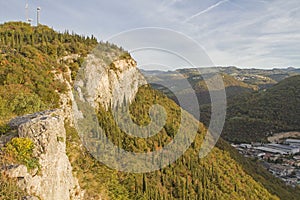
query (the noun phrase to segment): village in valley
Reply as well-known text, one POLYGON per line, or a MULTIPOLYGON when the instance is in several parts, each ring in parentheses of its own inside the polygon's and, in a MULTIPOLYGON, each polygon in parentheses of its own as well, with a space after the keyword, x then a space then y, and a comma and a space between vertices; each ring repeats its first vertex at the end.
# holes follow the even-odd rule
POLYGON ((286 139, 275 142, 269 143, 262 144, 264 143, 238 144, 232 144, 232 146, 238 150, 242 154, 247 157, 260 160, 263 166, 275 176, 283 180, 285 183, 294 187, 300 184, 300 139, 286 139))

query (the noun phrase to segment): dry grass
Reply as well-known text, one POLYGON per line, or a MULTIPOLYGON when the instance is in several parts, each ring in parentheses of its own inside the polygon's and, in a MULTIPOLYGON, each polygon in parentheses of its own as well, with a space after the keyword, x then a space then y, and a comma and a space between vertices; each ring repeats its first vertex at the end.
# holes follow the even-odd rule
MULTIPOLYGON (((0 173, 0 200, 21 200, 25 195, 26 197, 26 193, 20 189, 17 185, 16 181, 18 180, 9 178, 1 172, 0 173)), ((14 160, 13 159, 6 155, 5 157, 1 151, 0 153, 0 168, 1 168, 9 163, 10 163, 14 160)))

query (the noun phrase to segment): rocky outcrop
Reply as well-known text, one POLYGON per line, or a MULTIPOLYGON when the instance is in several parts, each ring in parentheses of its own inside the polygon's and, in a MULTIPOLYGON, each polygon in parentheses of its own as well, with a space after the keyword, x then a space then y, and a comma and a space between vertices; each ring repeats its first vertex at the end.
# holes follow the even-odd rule
MULTIPOLYGON (((67 89, 66 92, 58 94, 60 95, 60 108, 63 112, 65 117, 65 122, 66 122, 72 126, 74 125, 74 113, 72 107, 72 102, 76 102, 74 100, 73 92, 73 88, 72 84, 73 84, 71 76, 71 70, 68 68, 66 68, 66 70, 63 74, 56 71, 54 72, 56 81, 58 81, 64 83, 65 83, 67 89)), ((78 56, 76 54, 71 57, 72 58, 78 58, 78 56)), ((66 59, 70 57, 65 57, 62 59, 66 59)))
POLYGON ((122 104, 124 102, 130 103, 134 98, 137 92, 139 87, 147 83, 142 75, 139 71, 136 66, 136 62, 131 58, 126 58, 117 60, 112 62, 108 65, 101 59, 93 55, 89 55, 87 58, 84 66, 77 77, 75 84, 75 88, 78 93, 81 100, 87 102, 95 108, 97 108, 100 103, 104 108, 115 107, 122 104))
POLYGON ((6 133, 8 134, 1 135, 0 138, 0 149, 4 147, 11 139, 18 136, 17 133, 6 133))
MULTIPOLYGON (((46 111, 15 118, 8 124, 14 129, 18 129, 18 137, 26 137, 32 139, 35 145, 34 156, 39 159, 40 169, 28 171, 26 167, 22 165, 12 165, 4 170, 7 176, 18 179, 18 185, 30 195, 28 199, 38 197, 43 200, 57 200, 84 199, 84 193, 80 188, 78 181, 72 174, 72 168, 66 153, 66 131, 64 125, 65 120, 72 126, 74 119, 74 115, 77 115, 75 107, 77 106, 72 91, 71 71, 67 70, 64 74, 55 72, 56 81, 66 82, 68 91, 60 95, 60 100, 61 106, 59 110, 46 111)), ((98 58, 94 55, 89 55, 86 59, 85 64, 75 82, 75 88, 80 99, 97 109, 99 104, 105 108, 115 107, 125 102, 130 103, 134 98, 140 86, 146 84, 146 81, 136 67, 136 62, 131 58, 125 58, 117 60, 108 65, 102 59, 98 58)))
POLYGON ((28 193, 33 196, 37 196, 43 200, 60 200, 79 199, 83 199, 83 193, 80 188, 77 179, 74 178, 72 174, 72 168, 66 153, 66 132, 64 126, 64 113, 60 110, 54 110, 34 114, 16 118, 11 121, 10 125, 18 129, 19 137, 26 137, 32 139, 35 145, 34 154, 39 160, 40 167, 39 172, 36 169, 29 173, 26 167, 21 165, 13 167, 10 169, 6 170, 6 174, 11 177, 18 178, 18 185, 28 193))

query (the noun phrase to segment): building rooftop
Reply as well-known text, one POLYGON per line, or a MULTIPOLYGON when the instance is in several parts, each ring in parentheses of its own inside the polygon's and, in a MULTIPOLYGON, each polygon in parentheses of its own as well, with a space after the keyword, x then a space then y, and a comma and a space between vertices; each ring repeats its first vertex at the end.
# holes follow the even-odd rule
POLYGON ((299 147, 295 147, 286 145, 276 144, 268 144, 265 146, 272 148, 278 148, 282 149, 289 150, 299 149, 299 147))
POLYGON ((300 145, 300 140, 298 139, 286 139, 286 143, 299 143, 300 145))
POLYGON ((284 154, 288 154, 289 152, 283 150, 273 149, 275 148, 263 147, 255 147, 255 149, 267 152, 274 153, 284 154))

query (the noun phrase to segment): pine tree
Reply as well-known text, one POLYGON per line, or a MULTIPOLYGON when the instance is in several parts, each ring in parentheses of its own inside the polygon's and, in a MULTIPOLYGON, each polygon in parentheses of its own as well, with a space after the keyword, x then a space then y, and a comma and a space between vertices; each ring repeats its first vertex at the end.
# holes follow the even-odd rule
POLYGON ((143 188, 142 186, 143 190, 143 192, 144 194, 147 190, 147 182, 145 174, 143 174, 143 188))

